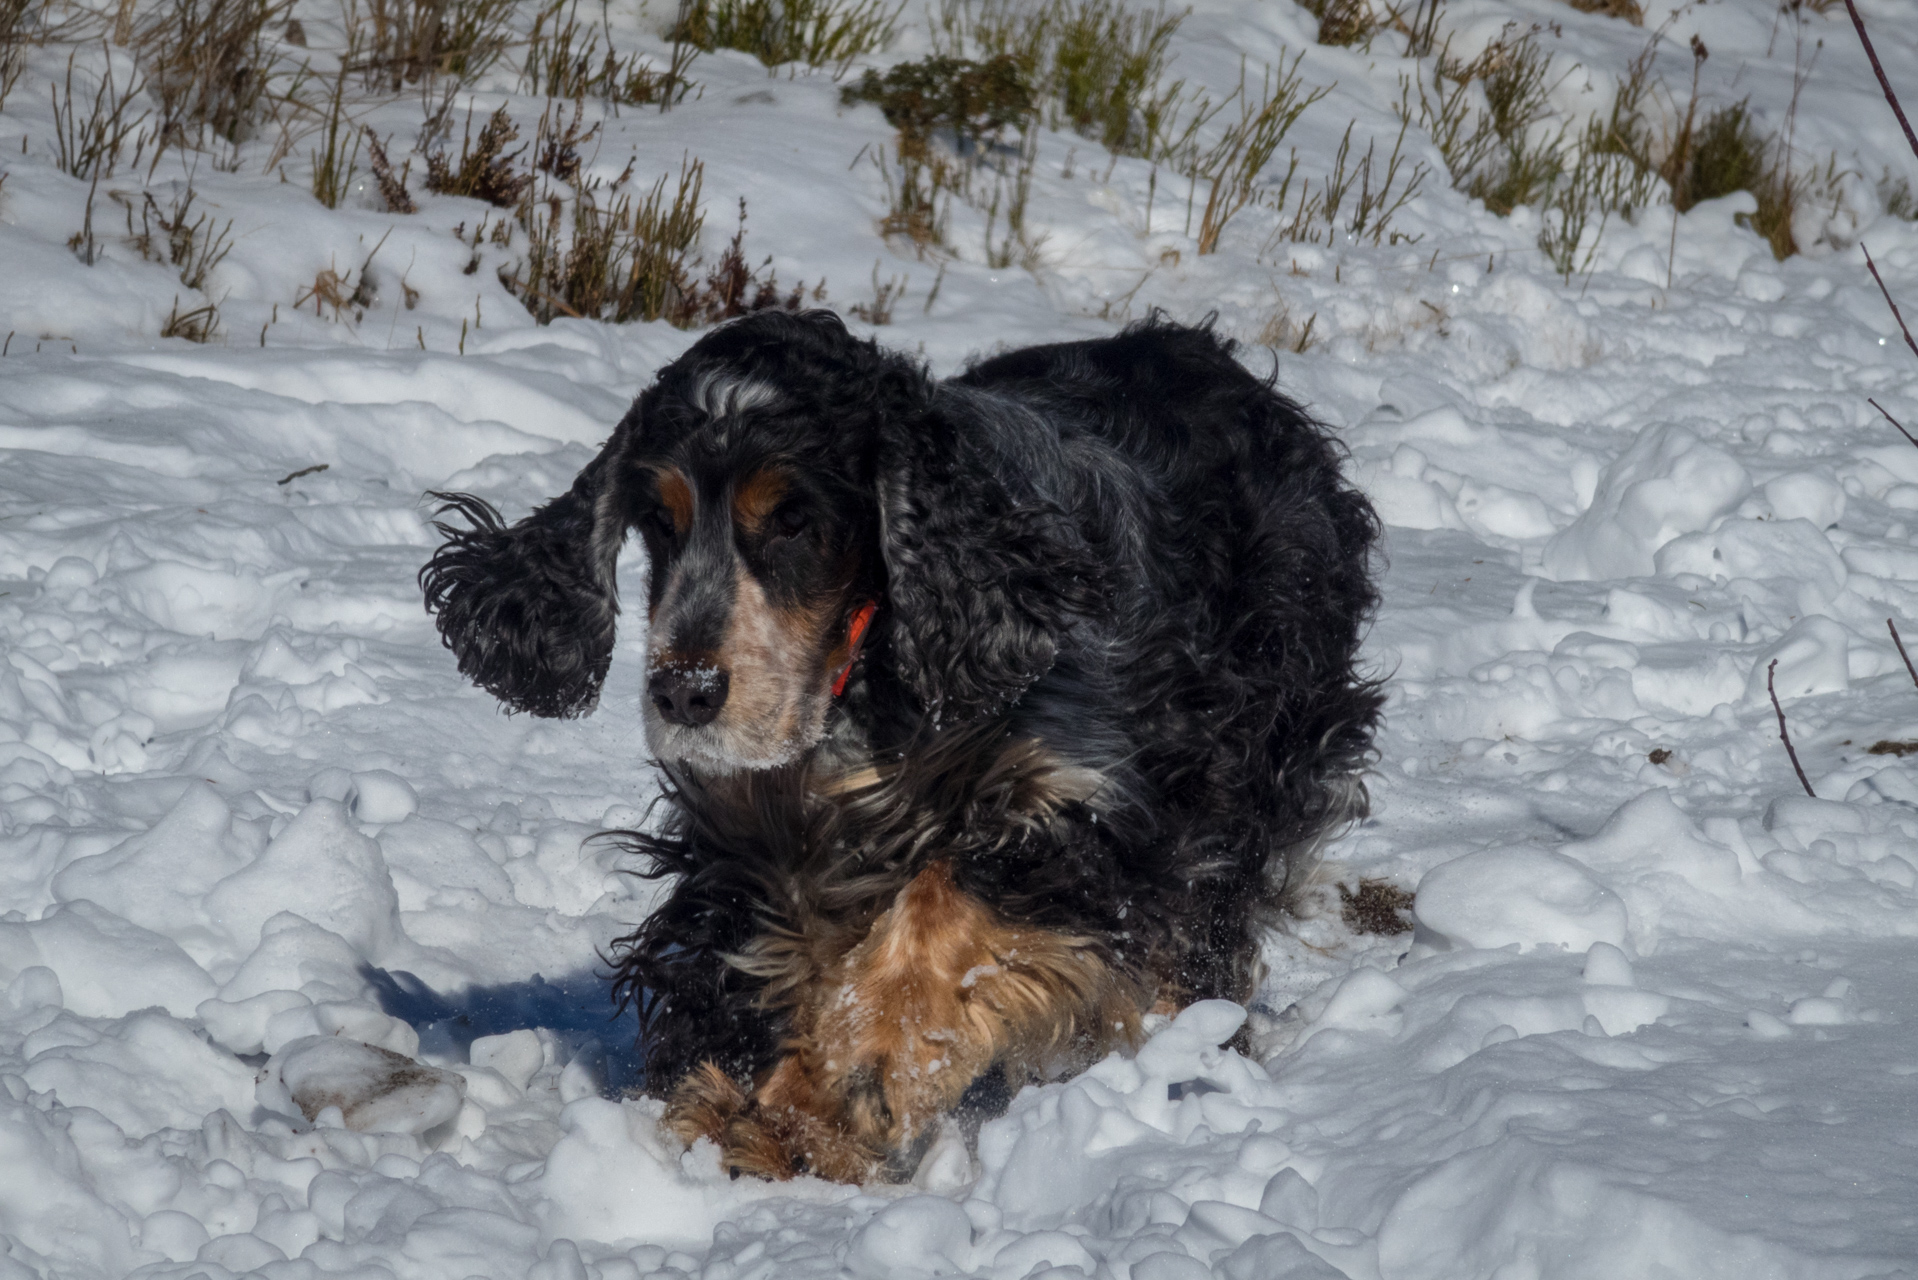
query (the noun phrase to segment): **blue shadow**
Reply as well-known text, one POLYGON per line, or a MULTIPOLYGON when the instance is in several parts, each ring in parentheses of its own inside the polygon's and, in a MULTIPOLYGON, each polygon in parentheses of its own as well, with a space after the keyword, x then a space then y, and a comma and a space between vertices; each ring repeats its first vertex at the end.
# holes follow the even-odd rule
POLYGON ((605 1092, 614 1096, 644 1081, 636 1043, 639 1027, 634 1009, 615 1014, 608 979, 590 970, 551 980, 537 974, 521 983, 471 987, 451 995, 435 992, 411 972, 365 967, 361 974, 375 989, 383 1011, 416 1027, 423 1051, 465 1057, 474 1039, 522 1029, 545 1028, 555 1033, 575 1052, 595 1040, 605 1056, 601 1072, 605 1092))

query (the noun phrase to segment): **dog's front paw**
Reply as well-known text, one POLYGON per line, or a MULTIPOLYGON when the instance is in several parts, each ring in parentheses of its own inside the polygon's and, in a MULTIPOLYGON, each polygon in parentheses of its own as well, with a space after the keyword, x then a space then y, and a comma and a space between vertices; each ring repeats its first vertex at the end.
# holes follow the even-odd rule
POLYGON ((729 1173, 783 1181, 804 1174, 849 1183, 869 1182, 881 1174, 884 1163, 879 1154, 848 1131, 835 1099, 809 1086, 808 1076, 793 1057, 784 1059, 753 1097, 713 1063, 704 1063, 681 1081, 669 1100, 662 1123, 689 1146, 703 1137, 719 1146, 721 1164, 729 1173))
POLYGON ((750 1106, 750 1100, 744 1090, 712 1061, 701 1064, 679 1082, 668 1099, 661 1123, 689 1147, 702 1136, 723 1147, 725 1134, 731 1122, 750 1106))

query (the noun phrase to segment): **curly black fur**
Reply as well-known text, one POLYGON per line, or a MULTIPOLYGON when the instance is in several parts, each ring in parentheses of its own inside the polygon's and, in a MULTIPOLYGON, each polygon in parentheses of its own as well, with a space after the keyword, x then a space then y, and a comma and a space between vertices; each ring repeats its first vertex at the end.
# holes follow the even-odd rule
POLYGON ((443 643, 458 656, 460 672, 514 708, 545 717, 574 717, 592 711, 611 660, 618 609, 612 590, 613 560, 595 542, 593 500, 596 478, 590 469, 567 493, 509 529, 492 506, 473 495, 437 492, 429 495, 443 502, 436 515, 458 514, 466 522, 463 528, 438 519, 433 527, 448 540, 419 574, 428 610, 436 614, 443 643))
MULTIPOLYGON (((465 672, 512 705, 541 715, 576 714, 596 698, 613 637, 612 556, 658 501, 631 478, 657 458, 738 475, 770 458, 785 460, 833 512, 819 543, 859 565, 853 588, 881 604, 847 693, 831 705, 826 741, 811 756, 777 769, 716 777, 672 763, 663 828, 624 837, 674 884, 655 914, 616 951, 618 995, 640 1005, 649 1088, 659 1093, 707 1058, 744 1083, 773 1060, 784 1036, 784 991, 872 921, 898 889, 934 859, 950 861, 957 884, 1008 919, 1085 937, 1116 969, 1170 999, 1249 998, 1257 982, 1258 937, 1328 829, 1365 812, 1360 780, 1382 699, 1354 667, 1361 630, 1376 601, 1369 568, 1379 526, 1366 500, 1340 477, 1338 445, 1294 403, 1242 368, 1219 336, 1154 317, 1111 339, 1028 348, 983 361, 944 383, 816 313, 761 313, 715 331, 661 372, 569 494, 507 529, 477 498, 448 498, 468 520, 422 573, 429 604, 465 672)), ((669 548, 652 533, 654 607, 669 548)))

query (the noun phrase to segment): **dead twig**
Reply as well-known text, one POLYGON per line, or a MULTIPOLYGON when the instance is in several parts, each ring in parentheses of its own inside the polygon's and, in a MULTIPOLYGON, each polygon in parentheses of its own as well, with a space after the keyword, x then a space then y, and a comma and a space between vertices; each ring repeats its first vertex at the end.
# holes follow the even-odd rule
POLYGON ((1901 126, 1914 154, 1918 156, 1918 135, 1907 118, 1869 38, 1862 18, 1853 0, 1845 0, 1846 7, 1883 92, 1901 126))
POLYGON ((1900 422, 1872 398, 1868 397, 1868 402, 1882 414, 1914 447, 1918 447, 1918 437, 1914 437, 1900 422))
POLYGON ((1773 658, 1767 669, 1767 688, 1778 720, 1780 735, 1797 776, 1807 795, 1815 799, 1816 794, 1800 763, 1788 733, 1785 716, 1775 690, 1774 675, 1778 660, 1773 658))
POLYGON ((410 214, 417 213, 417 207, 406 188, 406 172, 395 173, 381 141, 371 125, 362 127, 368 144, 371 158, 370 163, 379 189, 388 212, 410 214))
POLYGON ((1902 332, 1904 338, 1914 355, 1918 355, 1918 340, 1915 340, 1898 307, 1889 292, 1866 246, 1860 241, 1860 247, 1866 258, 1868 269, 1877 284, 1902 332))
POLYGON ((1888 618, 1887 623, 1891 635, 1909 673, 1914 681, 1914 685, 1918 685, 1918 667, 1915 667, 1911 658, 1907 652, 1893 620, 1888 618))
POLYGON ((309 475, 326 471, 330 469, 330 464, 316 464, 295 471, 277 481, 277 485, 284 486, 296 479, 309 475))

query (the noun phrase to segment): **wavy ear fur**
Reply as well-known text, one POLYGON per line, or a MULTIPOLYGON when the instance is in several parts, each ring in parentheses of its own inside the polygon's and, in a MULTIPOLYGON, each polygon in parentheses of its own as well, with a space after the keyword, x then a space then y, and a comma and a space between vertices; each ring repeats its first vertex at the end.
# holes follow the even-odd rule
POLYGON ((1031 442, 1047 439, 1042 425, 1023 420, 1031 411, 986 392, 946 383, 935 389, 929 409, 888 417, 881 430, 877 483, 881 509, 881 542, 888 573, 891 647, 897 673, 939 723, 950 725, 973 721, 1013 703, 1053 665, 1061 636, 1076 615, 1095 614, 1102 598, 1102 569, 1070 515, 1046 491, 1061 461, 1031 442))
POLYGON ((593 710, 611 660, 618 607, 614 586, 615 563, 624 530, 610 527, 599 511, 599 482, 604 469, 604 454, 579 475, 571 490, 510 527, 486 501, 469 494, 433 492, 444 504, 436 514, 460 516, 460 525, 441 519, 433 525, 447 540, 419 573, 428 611, 435 614, 444 645, 457 655, 459 671, 515 709, 543 717, 571 718, 593 710))

